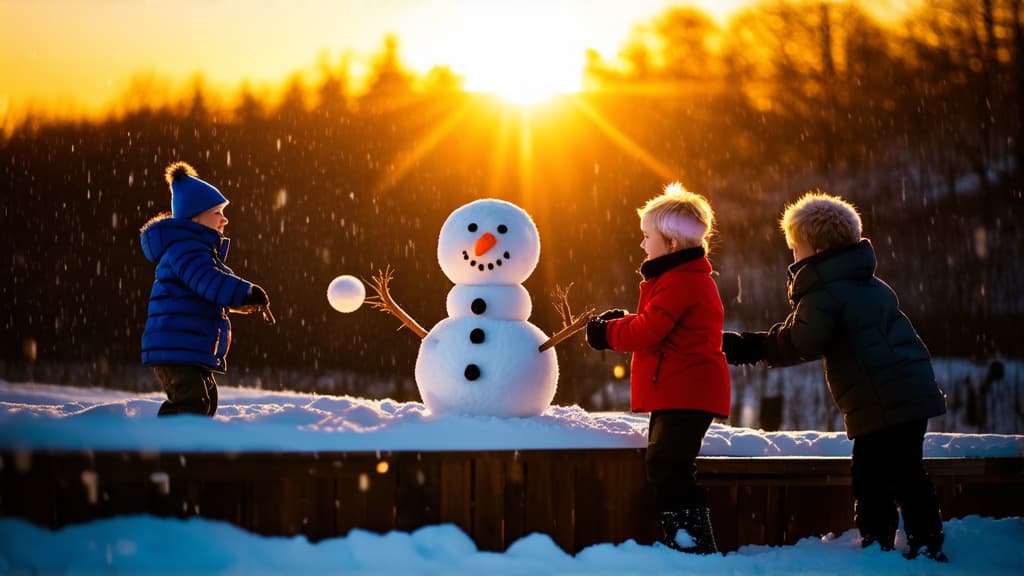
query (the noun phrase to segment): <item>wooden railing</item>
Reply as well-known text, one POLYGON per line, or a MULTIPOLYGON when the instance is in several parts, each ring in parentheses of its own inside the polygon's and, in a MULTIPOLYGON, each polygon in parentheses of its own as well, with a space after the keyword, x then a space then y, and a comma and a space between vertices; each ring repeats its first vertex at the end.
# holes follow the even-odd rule
MULTIPOLYGON (((501 551, 520 537, 535 532, 547 533, 570 554, 594 543, 626 541, 653 542, 656 524, 652 496, 646 484, 642 450, 620 449, 473 452, 317 453, 156 453, 13 451, 0 452, 0 515, 22 517, 43 526, 55 527, 123 514, 151 514, 176 517, 197 516, 228 521, 255 533, 270 535, 305 535, 312 541, 345 535, 350 529, 410 531, 426 525, 449 523, 459 526, 481 549, 501 551)), ((843 532, 853 526, 848 458, 760 458, 704 457, 698 459, 699 478, 707 490, 716 537, 721 550, 733 550, 745 544, 790 544, 804 537, 843 532)), ((1024 516, 1024 458, 995 458, 991 459, 926 459, 926 465, 936 487, 945 519, 974 514, 993 517, 1024 516)))

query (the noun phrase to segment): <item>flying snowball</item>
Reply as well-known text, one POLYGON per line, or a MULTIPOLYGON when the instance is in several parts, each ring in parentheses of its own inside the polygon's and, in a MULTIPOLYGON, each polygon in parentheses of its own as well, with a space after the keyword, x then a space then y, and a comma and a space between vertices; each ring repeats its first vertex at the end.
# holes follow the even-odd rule
POLYGON ((349 275, 342 275, 335 278, 330 284, 327 291, 327 298, 331 306, 336 310, 343 313, 349 313, 358 309, 365 300, 366 292, 364 284, 356 277, 349 275))

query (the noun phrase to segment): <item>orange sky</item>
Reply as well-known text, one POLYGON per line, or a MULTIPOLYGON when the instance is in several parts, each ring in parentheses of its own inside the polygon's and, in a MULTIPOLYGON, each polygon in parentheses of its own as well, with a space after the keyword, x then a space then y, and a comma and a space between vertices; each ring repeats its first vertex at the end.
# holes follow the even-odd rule
MULTIPOLYGON (((570 90, 578 84, 585 49, 590 47, 613 59, 632 26, 681 2, 670 0, 0 0, 0 105, 0 122, 30 105, 63 111, 95 111, 122 97, 134 76, 148 75, 164 85, 183 89, 187 79, 201 72, 210 85, 234 92, 245 79, 256 85, 278 83, 297 70, 314 70, 318 56, 326 52, 335 65, 346 49, 354 53, 353 74, 366 67, 368 55, 380 50, 385 34, 393 32, 400 38, 403 61, 420 72, 436 64, 447 64, 466 78, 469 89, 510 90, 521 84, 516 75, 520 70, 540 71, 548 89, 570 90)), ((749 0, 700 0, 689 2, 722 19, 749 0)), ((903 4, 908 0, 877 0, 884 5, 903 4)))

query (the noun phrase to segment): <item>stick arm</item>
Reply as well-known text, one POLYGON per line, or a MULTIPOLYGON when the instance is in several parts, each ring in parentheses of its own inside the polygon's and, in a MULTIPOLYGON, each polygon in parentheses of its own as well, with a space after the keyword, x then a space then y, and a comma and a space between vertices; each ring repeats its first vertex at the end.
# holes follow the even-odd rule
POLYGON ((545 342, 539 346, 539 351, 543 352, 549 348, 553 347, 567 339, 579 331, 585 329, 588 322, 595 314, 595 309, 590 309, 581 315, 573 322, 552 336, 545 342))
POLYGON ((557 345, 570 337, 577 332, 585 328, 588 322, 595 314, 593 307, 577 317, 573 315, 568 300, 568 293, 572 286, 570 283, 565 289, 557 285, 552 293, 555 300, 554 304, 563 320, 563 328, 538 347, 540 352, 542 352, 557 345))
POLYGON ((366 302, 378 310, 392 314, 421 339, 426 337, 427 331, 397 304, 390 295, 389 284, 393 277, 393 270, 388 266, 383 270, 378 270, 370 280, 364 282, 372 288, 377 295, 366 298, 366 302))

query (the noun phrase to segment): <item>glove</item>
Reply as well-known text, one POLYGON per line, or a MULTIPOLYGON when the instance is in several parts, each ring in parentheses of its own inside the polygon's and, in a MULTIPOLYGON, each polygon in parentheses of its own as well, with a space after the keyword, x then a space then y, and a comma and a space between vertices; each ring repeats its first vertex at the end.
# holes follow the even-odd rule
POLYGON ((269 305, 269 298, 266 292, 260 286, 253 284, 249 292, 243 300, 242 305, 245 306, 254 306, 256 307, 269 305))
POLYGON ((763 359, 764 351, 764 334, 752 332, 723 332, 722 339, 722 348, 728 363, 734 365, 754 364, 763 359))
POLYGON ((607 321, 608 320, 612 320, 622 318, 628 313, 624 310, 620 309, 611 309, 604 312, 597 316, 597 318, 607 321))
POLYGON ((606 325, 607 321, 599 317, 595 317, 588 320, 586 331, 586 339, 589 346, 596 350, 607 350, 612 348, 607 341, 606 325))

